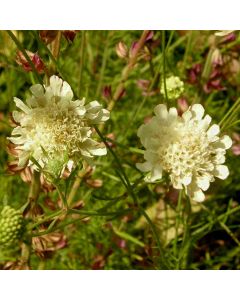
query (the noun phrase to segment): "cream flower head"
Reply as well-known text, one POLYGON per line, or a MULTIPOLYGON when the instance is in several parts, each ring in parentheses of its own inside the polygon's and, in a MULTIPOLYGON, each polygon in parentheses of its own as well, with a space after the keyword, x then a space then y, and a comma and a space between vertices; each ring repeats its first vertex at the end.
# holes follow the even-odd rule
MULTIPOLYGON (((103 122, 109 119, 109 111, 103 108, 97 101, 93 101, 85 106, 85 99, 73 101, 73 93, 71 88, 68 83, 56 76, 51 76, 49 86, 43 86, 39 84, 33 85, 30 89, 32 96, 26 100, 26 105, 19 98, 14 98, 16 105, 21 111, 13 111, 13 118, 18 125, 12 132, 12 136, 8 139, 13 143, 17 145, 16 149, 20 150, 19 161, 19 166, 30 165, 33 163, 29 160, 32 156, 43 169, 49 163, 53 161, 62 162, 70 167, 73 163, 78 161, 82 158, 90 162, 93 156, 101 156, 107 153, 105 146, 98 142, 92 139, 93 130, 91 125, 103 122)), ((38 169, 35 164, 33 168, 38 169)))
POLYGON ((164 171, 168 173, 174 188, 179 189, 185 188, 186 192, 191 199, 201 202, 205 199, 204 191, 208 189, 211 182, 217 177, 224 180, 229 174, 228 168, 224 165, 226 149, 230 148, 232 144, 232 140, 226 135, 219 137, 220 129, 218 125, 214 125, 210 126, 211 118, 208 114, 204 118, 204 110, 203 106, 199 104, 195 104, 188 109, 182 116, 178 116, 176 108, 172 107, 168 111, 166 105, 160 104, 154 108, 155 115, 150 122, 141 126, 138 130, 138 135, 143 145, 146 149, 144 155, 146 162, 137 164, 137 167, 144 172, 149 172, 145 180, 151 182, 162 178, 162 172, 164 171))

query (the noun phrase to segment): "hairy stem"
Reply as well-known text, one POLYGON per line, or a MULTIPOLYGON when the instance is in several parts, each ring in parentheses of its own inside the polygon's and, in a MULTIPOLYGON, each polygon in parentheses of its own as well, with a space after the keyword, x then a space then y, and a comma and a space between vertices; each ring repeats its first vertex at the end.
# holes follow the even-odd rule
POLYGON ((176 211, 176 215, 175 232, 174 249, 174 253, 177 258, 178 246, 177 248, 178 238, 178 234, 180 222, 181 216, 180 216, 182 208, 182 190, 179 191, 177 207, 176 211))
POLYGON ((79 72, 78 89, 78 97, 81 97, 82 85, 82 79, 83 69, 85 54, 85 32, 86 31, 82 30, 82 36, 80 50, 80 63, 79 72))
POLYGON ((166 85, 166 57, 165 40, 165 32, 163 29, 162 36, 162 45, 163 61, 163 76, 164 92, 166 101, 168 102, 167 86, 166 85))
POLYGON ((32 180, 28 196, 28 202, 31 203, 36 203, 37 200, 39 196, 40 190, 40 173, 34 170, 32 180))
POLYGON ((20 270, 21 269, 28 270, 29 268, 29 263, 31 251, 30 246, 25 243, 23 243, 21 247, 21 257, 19 263, 20 270))
POLYGON ((77 192, 79 188, 83 178, 86 174, 88 171, 88 165, 85 163, 83 163, 83 167, 82 170, 79 171, 75 180, 73 184, 67 199, 67 203, 70 208, 71 206, 71 205, 77 192))

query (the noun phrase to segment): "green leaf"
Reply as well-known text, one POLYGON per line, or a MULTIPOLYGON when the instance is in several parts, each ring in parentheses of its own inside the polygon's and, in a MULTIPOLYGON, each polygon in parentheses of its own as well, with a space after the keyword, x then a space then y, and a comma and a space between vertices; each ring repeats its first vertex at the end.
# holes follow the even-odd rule
POLYGON ((115 234, 124 239, 132 242, 142 247, 144 247, 145 246, 143 242, 140 241, 136 238, 125 232, 117 230, 117 229, 113 227, 113 232, 114 230, 115 234))

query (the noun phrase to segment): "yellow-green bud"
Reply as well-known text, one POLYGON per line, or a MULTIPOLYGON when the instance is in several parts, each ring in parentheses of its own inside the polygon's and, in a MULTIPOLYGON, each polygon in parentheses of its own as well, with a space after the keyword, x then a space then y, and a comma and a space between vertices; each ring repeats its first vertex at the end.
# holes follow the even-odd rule
MULTIPOLYGON (((171 76, 166 79, 166 85, 167 95, 170 100, 178 99, 183 92, 184 90, 184 84, 180 79, 179 77, 175 76, 171 76)), ((161 83, 161 88, 160 90, 161 94, 165 96, 165 92, 164 83, 163 79, 161 83)))
POLYGON ((22 215, 19 211, 14 209, 9 206, 5 206, 1 212, 0 217, 0 245, 5 246, 10 246, 17 242, 20 239, 23 232, 23 227, 24 220, 22 215))

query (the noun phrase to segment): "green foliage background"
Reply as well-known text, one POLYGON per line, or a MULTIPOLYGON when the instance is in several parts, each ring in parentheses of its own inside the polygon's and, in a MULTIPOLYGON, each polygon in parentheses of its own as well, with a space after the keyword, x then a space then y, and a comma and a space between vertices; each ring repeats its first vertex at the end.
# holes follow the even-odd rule
MULTIPOLYGON (((45 259, 41 259, 34 252, 31 257, 31 269, 154 269, 163 268, 155 235, 143 216, 142 210, 146 211, 156 231, 164 250, 164 259, 170 269, 178 268, 197 269, 240 269, 240 235, 239 184, 240 164, 238 157, 229 150, 227 160, 231 175, 224 181, 217 180, 207 192, 208 200, 200 205, 193 205, 191 215, 187 210, 187 203, 183 202, 182 213, 178 211, 174 195, 167 178, 156 184, 145 184, 141 173, 136 169, 135 164, 142 160, 141 145, 136 133, 138 128, 147 116, 151 116, 154 106, 165 100, 159 91, 160 81, 163 76, 163 55, 166 60, 166 75, 178 75, 185 84, 184 98, 190 103, 202 103, 208 113, 217 124, 239 97, 240 79, 239 70, 229 68, 221 78, 224 90, 213 89, 209 94, 204 91, 203 86, 211 78, 199 78, 198 84, 190 84, 188 70, 196 64, 201 64, 203 69, 209 67, 207 58, 211 50, 214 31, 190 31, 186 32, 166 31, 166 53, 163 53, 163 33, 155 30, 151 44, 145 45, 144 51, 149 55, 150 60, 140 56, 125 83, 125 92, 122 98, 117 101, 103 132, 104 136, 113 132, 115 139, 114 150, 128 177, 138 201, 138 206, 134 202, 119 178, 119 166, 109 151, 107 156, 96 160, 96 168, 91 179, 102 181, 102 186, 97 188, 90 185, 87 181, 83 180, 74 201, 84 200, 84 211, 93 211, 98 213, 84 220, 70 218, 64 221, 59 231, 65 234, 67 241, 66 247, 52 253, 45 259), (136 82, 141 79, 153 82, 152 95, 145 96, 136 82), (173 232, 177 218, 180 224, 178 237, 173 232), (188 231, 187 242, 183 240, 183 228, 188 231), (184 264, 180 266, 178 259, 185 256, 184 264)), ((72 44, 62 37, 57 69, 53 64, 48 52, 37 31, 20 31, 14 33, 24 48, 34 53, 38 53, 50 71, 64 78, 71 86, 80 99, 85 97, 87 102, 97 99, 107 107, 109 102, 102 92, 104 87, 111 86, 113 93, 121 81, 121 74, 128 62, 128 58, 119 58, 116 53, 116 45, 120 42, 124 42, 130 50, 133 42, 139 40, 142 31, 78 31, 72 44)), ((13 176, 7 173, 7 162, 11 159, 6 152, 7 137, 12 131, 9 120, 9 113, 14 110, 13 96, 26 100, 30 85, 38 82, 33 72, 27 72, 15 62, 17 48, 6 31, 0 31, 0 206, 9 205, 18 209, 26 202, 29 185, 23 182, 19 175, 13 176)), ((236 39, 227 43, 218 42, 217 46, 222 54, 233 59, 239 64, 239 53, 240 37, 236 31, 236 39)), ((0 251, 0 267, 4 267, 6 261, 15 261, 19 254, 19 247, 0 251)), ((46 214, 51 212, 45 205, 46 198, 51 196, 53 203, 57 202, 57 195, 55 191, 49 194, 42 193, 39 202, 46 214)), ((229 135, 240 131, 237 124, 226 130, 229 135)), ((176 106, 177 102, 171 101, 168 106, 176 106)))

